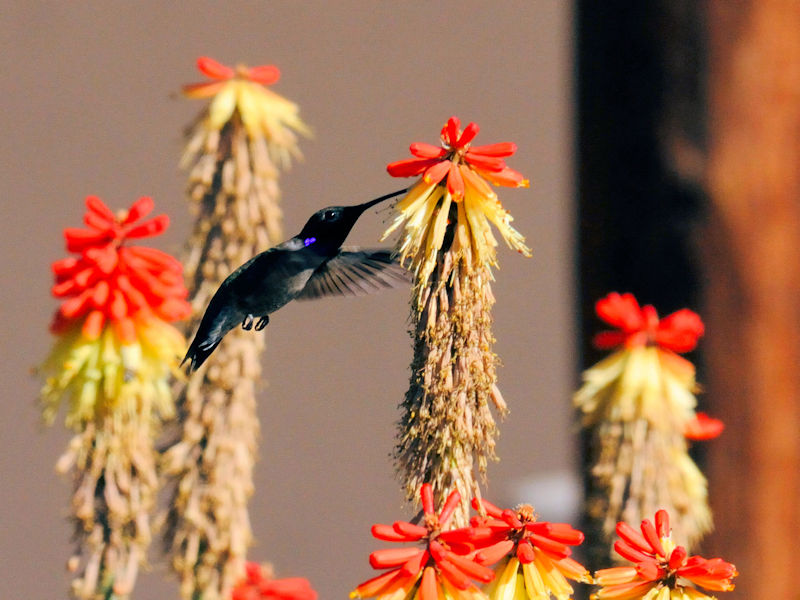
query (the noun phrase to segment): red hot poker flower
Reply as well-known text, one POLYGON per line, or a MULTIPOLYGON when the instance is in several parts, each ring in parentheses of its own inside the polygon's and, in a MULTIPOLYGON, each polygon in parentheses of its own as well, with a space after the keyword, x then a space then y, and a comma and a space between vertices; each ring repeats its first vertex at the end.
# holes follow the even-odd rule
POLYGON ((224 65, 209 57, 202 56, 197 59, 197 69, 213 81, 191 84, 183 86, 183 93, 190 98, 207 98, 213 96, 219 92, 227 81, 235 78, 264 85, 270 85, 276 83, 280 77, 280 70, 275 65, 265 65, 250 67, 238 65, 234 68, 224 65))
POLYGON ((421 542, 424 546, 384 549, 373 552, 370 556, 370 563, 373 568, 390 570, 361 584, 350 594, 351 598, 387 597, 402 589, 406 595, 419 582, 417 593, 420 600, 433 600, 444 597, 443 588, 449 596, 457 599, 470 600, 477 589, 471 580, 475 579, 484 583, 491 581, 494 576, 493 570, 478 563, 470 557, 471 546, 452 534, 459 530, 443 531, 460 501, 460 494, 454 490, 447 498, 439 514, 435 513, 432 487, 426 483, 421 488, 421 499, 423 510, 423 525, 418 525, 400 520, 391 525, 375 524, 372 528, 373 536, 384 541, 399 542, 421 542))
POLYGON ((699 316, 691 310, 683 309, 673 313, 660 320, 655 308, 651 305, 640 306, 631 293, 621 294, 615 292, 596 302, 596 312, 601 319, 618 329, 618 331, 603 331, 596 335, 593 341, 598 348, 611 349, 623 345, 631 347, 651 345, 681 353, 691 351, 696 347, 697 341, 704 332, 704 326, 699 316))
POLYGON ((153 208, 152 198, 143 197, 134 202, 128 211, 116 216, 98 197, 90 196, 86 200, 87 211, 83 219, 87 229, 69 228, 63 230, 68 250, 79 255, 55 261, 52 266, 56 281, 51 291, 55 297, 64 299, 54 318, 51 329, 54 333, 61 333, 76 323, 81 322, 83 335, 88 339, 98 339, 106 323, 112 324, 121 340, 131 342, 135 340, 134 320, 155 316, 168 323, 189 316, 190 306, 185 299, 188 293, 184 285, 181 264, 174 258, 156 249, 127 245, 128 240, 144 238, 161 234, 169 225, 168 217, 163 214, 139 223, 153 208))
POLYGON ((271 578, 271 569, 263 567, 257 563, 248 561, 245 566, 246 573, 245 578, 234 587, 231 594, 231 600, 316 600, 318 595, 306 578, 295 578, 275 579, 271 578))
MULTIPOLYGON (((708 559, 695 555, 689 557, 685 547, 673 543, 670 534, 669 517, 666 511, 660 509, 655 516, 655 524, 648 519, 642 520, 640 532, 624 522, 618 522, 616 530, 619 537, 613 547, 621 557, 633 563, 634 567, 615 567, 598 571, 594 577, 602 587, 593 597, 599 600, 614 598, 640 598, 652 591, 664 588, 683 590, 691 584, 714 591, 730 591, 735 587, 731 580, 738 574, 734 565, 719 558, 708 559)), ((712 598, 690 587, 694 593, 693 598, 712 598)))
POLYGON ((454 116, 447 121, 440 133, 441 147, 425 143, 411 143, 410 151, 414 158, 401 160, 388 165, 387 170, 393 177, 409 177, 422 174, 426 184, 438 184, 446 178, 447 188, 454 200, 459 201, 463 198, 465 189, 465 180, 474 187, 480 190, 488 189, 480 177, 497 185, 513 187, 526 187, 530 184, 521 174, 506 165, 504 158, 513 155, 517 149, 514 143, 508 142, 479 146, 470 146, 480 127, 472 121, 464 129, 460 131, 460 120, 454 116))

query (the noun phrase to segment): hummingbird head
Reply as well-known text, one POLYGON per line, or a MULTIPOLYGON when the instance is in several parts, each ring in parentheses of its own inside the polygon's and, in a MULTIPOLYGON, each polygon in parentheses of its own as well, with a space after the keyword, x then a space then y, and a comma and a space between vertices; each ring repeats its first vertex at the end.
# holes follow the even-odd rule
POLYGON ((362 204, 351 206, 331 206, 318 211, 309 219, 298 236, 308 241, 306 245, 316 243, 329 247, 339 248, 344 242, 347 236, 358 219, 367 209, 381 202, 404 193, 406 189, 388 194, 362 204))

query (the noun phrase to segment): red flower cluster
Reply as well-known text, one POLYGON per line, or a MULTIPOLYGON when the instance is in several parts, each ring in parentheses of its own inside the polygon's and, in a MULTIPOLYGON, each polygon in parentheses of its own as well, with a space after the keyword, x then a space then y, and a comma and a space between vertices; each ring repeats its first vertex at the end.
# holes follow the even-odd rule
POLYGON ((504 158, 513 155, 517 148, 515 144, 510 142, 471 147, 470 144, 479 131, 479 126, 471 121, 462 132, 460 128, 460 120, 454 116, 447 121, 440 134, 442 148, 426 143, 411 143, 410 151, 414 158, 397 161, 386 166, 388 173, 395 177, 409 177, 423 174, 424 182, 434 185, 447 178, 446 185, 451 196, 457 201, 464 197, 465 181, 480 190, 486 188, 485 184, 479 180, 475 173, 494 184, 513 187, 526 187, 528 183, 521 174, 506 165, 504 158))
POLYGON ((586 569, 570 558, 571 550, 568 546, 583 542, 583 534, 566 524, 560 523, 535 522, 535 516, 532 508, 525 506, 517 511, 502 510, 487 501, 472 500, 476 510, 482 506, 486 515, 472 518, 470 527, 448 530, 443 530, 460 500, 460 493, 453 491, 445 502, 439 515, 434 514, 432 487, 425 483, 420 490, 424 516, 424 526, 397 520, 392 526, 377 524, 372 527, 373 536, 384 541, 403 542, 423 542, 423 547, 394 548, 375 551, 370 556, 370 564, 377 569, 389 568, 390 570, 359 585, 350 596, 355 597, 385 597, 401 589, 409 591, 421 577, 419 588, 419 600, 435 600, 442 597, 441 587, 453 598, 470 598, 469 592, 476 590, 473 580, 488 584, 494 577, 494 571, 488 567, 514 552, 523 564, 534 562, 536 550, 545 553, 560 572, 576 579, 588 577, 586 569))
POLYGON ((182 275, 182 265, 174 258, 156 249, 137 246, 125 246, 127 241, 161 234, 168 227, 169 219, 165 214, 137 224, 137 222, 153 210, 153 200, 147 197, 138 199, 125 214, 117 216, 97 197, 89 196, 86 200, 87 212, 83 218, 88 229, 68 228, 64 230, 68 251, 77 253, 79 257, 70 257, 54 262, 52 266, 56 281, 51 291, 55 297, 64 299, 54 318, 51 329, 54 333, 61 333, 83 318, 82 333, 88 339, 98 339, 107 321, 112 324, 121 340, 131 342, 136 339, 134 320, 154 315, 168 322, 188 317, 190 310, 182 275))
POLYGON ((265 65, 250 67, 238 65, 234 68, 224 65, 208 57, 199 57, 196 63, 199 71, 215 81, 192 84, 183 86, 183 92, 188 96, 194 98, 202 98, 212 96, 219 92, 225 83, 235 77, 241 79, 264 85, 270 85, 276 83, 280 77, 280 70, 275 65, 265 65))
POLYGON ((271 579, 268 569, 264 569, 256 562, 247 562, 245 567, 246 571, 245 579, 235 586, 231 594, 231 600, 316 600, 318 595, 306 578, 299 578, 271 579))
POLYGON ((573 574, 577 579, 587 571, 584 567, 570 558, 572 552, 570 546, 581 544, 584 539, 583 533, 573 528, 568 524, 537 521, 533 507, 524 504, 516 510, 501 509, 486 500, 473 499, 472 504, 477 511, 482 506, 487 516, 475 516, 471 521, 473 528, 467 531, 470 539, 481 547, 475 558, 481 564, 493 564, 512 552, 523 565, 533 562, 535 558, 534 547, 538 549, 559 565, 559 570, 573 574))
POLYGON ((628 347, 651 345, 681 353, 693 350, 699 337, 704 334, 704 327, 699 315, 689 309, 681 309, 660 320, 655 308, 651 305, 640 306, 631 293, 621 294, 615 292, 596 302, 596 312, 601 319, 618 329, 618 331, 602 331, 594 337, 594 345, 602 349, 610 349, 624 345, 628 347))
POLYGON ((618 523, 616 530, 620 539, 615 542, 614 548, 621 557, 634 563, 635 567, 616 567, 596 572, 596 581, 605 587, 597 593, 597 598, 633 597, 640 592, 644 593, 655 587, 681 588, 687 581, 709 590, 720 591, 731 591, 734 587, 730 580, 738 574, 734 565, 719 558, 708 559, 695 555, 689 557, 685 547, 671 544, 669 518, 667 511, 659 510, 655 516, 655 525, 648 518, 641 522, 641 534, 625 522, 618 523))
POLYGON ((457 590, 467 590, 474 587, 471 579, 486 582, 491 581, 495 575, 492 570, 479 564, 468 556, 472 549, 468 543, 453 539, 453 532, 462 530, 443 531, 462 497, 454 490, 446 500, 439 514, 435 513, 432 487, 425 483, 421 489, 421 500, 424 516, 424 525, 417 525, 404 521, 397 521, 392 525, 375 524, 371 529, 373 536, 380 540, 396 542, 423 542, 425 548, 413 547, 385 549, 373 552, 369 558, 371 566, 376 569, 392 569, 359 585, 350 596, 357 597, 384 596, 402 588, 410 588, 422 576, 419 593, 422 600, 434 600, 440 596, 439 585, 446 585, 453 595, 458 595, 457 590))

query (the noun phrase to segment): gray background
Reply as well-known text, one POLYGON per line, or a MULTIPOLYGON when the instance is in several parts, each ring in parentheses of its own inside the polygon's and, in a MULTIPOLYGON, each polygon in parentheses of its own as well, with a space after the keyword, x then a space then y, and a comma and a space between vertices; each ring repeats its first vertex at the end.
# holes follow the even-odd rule
MULTIPOLYGON (((476 144, 515 140, 520 150, 509 162, 533 181, 530 190, 501 190, 499 195, 535 253, 531 260, 500 247, 501 270, 496 273, 495 350, 501 356, 500 386, 513 412, 501 426, 500 463, 491 466, 488 496, 503 505, 533 499, 546 519, 566 518, 574 500, 575 431, 570 421, 569 395, 575 384, 575 326, 573 320, 572 42, 570 3, 557 0, 517 0, 490 4, 475 2, 345 2, 14 2, 5 4, 0 21, 3 90, 2 197, 2 388, 5 392, 0 412, 0 598, 65 598, 70 528, 65 519, 71 485, 52 470, 69 436, 60 423, 48 430, 40 426, 36 404, 39 383, 28 370, 45 357, 52 342, 46 327, 57 302, 49 296, 51 262, 65 255, 61 228, 80 225, 85 195, 97 194, 113 208, 124 208, 141 195, 153 195, 159 212, 169 212, 173 223, 169 233, 152 244, 177 254, 191 224, 182 192, 186 176, 177 169, 182 130, 203 104, 175 96, 180 84, 202 80, 194 67, 195 57, 206 54, 226 63, 277 64, 284 74, 274 90, 298 103, 316 138, 301 143, 306 158, 282 178, 287 235, 296 232, 311 212, 330 203, 355 203, 403 186, 384 172, 385 163, 406 157, 410 141, 437 142, 438 129, 452 113, 482 126, 476 144)), ((374 297, 290 305, 271 320, 264 364, 269 384, 259 399, 263 431, 251 514, 257 541, 250 558, 273 561, 280 576, 306 575, 324 598, 343 597, 353 586, 374 574, 367 562, 368 552, 382 545, 369 536, 369 525, 407 516, 390 459, 398 408, 407 384, 411 347, 407 332, 407 294, 396 292, 374 297)), ((137 598, 177 598, 177 587, 154 550, 151 571, 140 576, 137 598)), ((388 215, 371 213, 359 223, 350 241, 374 245, 388 215)))

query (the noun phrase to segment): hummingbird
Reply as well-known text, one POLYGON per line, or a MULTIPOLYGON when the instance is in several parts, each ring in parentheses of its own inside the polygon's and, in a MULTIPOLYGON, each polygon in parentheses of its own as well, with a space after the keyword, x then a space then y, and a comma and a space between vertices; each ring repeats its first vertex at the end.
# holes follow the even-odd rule
POLYGON ((181 365, 189 360, 188 374, 200 367, 228 332, 240 324, 243 329, 261 331, 268 323, 270 314, 295 299, 309 299, 338 295, 362 295, 408 282, 410 277, 388 249, 341 248, 344 241, 358 219, 368 208, 408 191, 404 189, 355 206, 331 206, 315 212, 296 236, 255 256, 233 271, 222 283, 210 301, 181 365))

